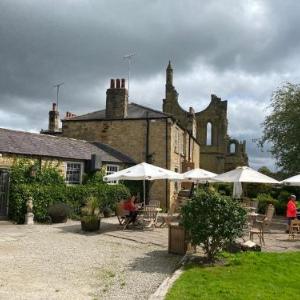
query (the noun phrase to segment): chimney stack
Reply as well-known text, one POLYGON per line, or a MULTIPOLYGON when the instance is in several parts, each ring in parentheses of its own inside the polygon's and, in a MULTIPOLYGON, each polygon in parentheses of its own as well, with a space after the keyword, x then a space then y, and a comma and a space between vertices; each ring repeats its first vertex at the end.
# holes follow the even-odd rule
POLYGON ((110 86, 111 89, 114 89, 115 87, 115 80, 113 79, 111 79, 110 86))
POLYGON ((60 122, 59 116, 59 112, 57 111, 57 107, 55 102, 53 102, 52 106, 52 110, 49 111, 49 120, 48 129, 50 133, 54 133, 59 131, 59 120, 60 122))
POLYGON ((126 88, 125 87, 125 79, 115 79, 117 80, 111 79, 110 83, 110 87, 111 88, 107 89, 106 96, 106 118, 109 119, 122 119, 127 117, 128 97, 128 92, 126 88))
POLYGON ((121 88, 125 88, 125 80, 123 77, 121 80, 121 88))

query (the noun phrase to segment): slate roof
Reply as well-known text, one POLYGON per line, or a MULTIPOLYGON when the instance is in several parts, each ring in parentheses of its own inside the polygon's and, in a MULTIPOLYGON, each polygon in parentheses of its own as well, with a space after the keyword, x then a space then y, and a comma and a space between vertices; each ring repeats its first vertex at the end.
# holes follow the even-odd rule
POLYGON ((40 134, 18 131, 0 128, 0 153, 7 153, 25 155, 49 157, 82 160, 90 160, 92 154, 96 154, 100 156, 102 161, 106 162, 123 163, 133 164, 136 162, 126 155, 107 145, 99 142, 91 142, 69 138, 40 134))
MULTIPOLYGON (((164 113, 160 111, 156 110, 134 103, 129 103, 128 106, 128 114, 126 118, 127 119, 144 119, 148 117, 148 118, 164 118, 171 117, 171 115, 169 114, 164 113), (148 112, 148 116, 147 115, 148 112)), ((74 117, 68 119, 64 119, 64 121, 83 120, 104 120, 106 119, 105 114, 105 109, 103 110, 97 111, 86 114, 80 116, 74 117)))

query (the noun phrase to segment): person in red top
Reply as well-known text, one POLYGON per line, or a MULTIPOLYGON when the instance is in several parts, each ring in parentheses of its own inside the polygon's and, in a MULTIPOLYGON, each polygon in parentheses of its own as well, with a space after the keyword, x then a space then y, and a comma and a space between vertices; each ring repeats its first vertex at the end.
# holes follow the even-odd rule
POLYGON ((128 211, 128 215, 130 218, 130 222, 128 223, 135 223, 137 216, 137 208, 135 204, 135 196, 133 196, 124 201, 123 205, 123 209, 126 211, 128 211))
POLYGON ((296 197, 295 195, 291 195, 287 204, 287 211, 286 215, 288 220, 288 225, 287 232, 289 232, 291 221, 297 217, 297 212, 296 197))

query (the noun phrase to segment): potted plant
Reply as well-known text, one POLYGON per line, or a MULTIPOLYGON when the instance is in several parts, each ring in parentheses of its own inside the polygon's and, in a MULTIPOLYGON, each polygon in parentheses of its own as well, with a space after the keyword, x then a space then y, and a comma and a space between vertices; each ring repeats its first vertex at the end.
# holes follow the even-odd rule
POLYGON ((81 227, 83 231, 98 231, 100 227, 100 213, 99 204, 96 197, 88 197, 86 201, 86 205, 82 208, 81 213, 82 213, 81 220, 81 227))
POLYGON ((64 203, 56 203, 52 205, 51 205, 48 210, 48 215, 50 216, 52 224, 53 223, 62 223, 66 222, 70 211, 69 206, 64 203))

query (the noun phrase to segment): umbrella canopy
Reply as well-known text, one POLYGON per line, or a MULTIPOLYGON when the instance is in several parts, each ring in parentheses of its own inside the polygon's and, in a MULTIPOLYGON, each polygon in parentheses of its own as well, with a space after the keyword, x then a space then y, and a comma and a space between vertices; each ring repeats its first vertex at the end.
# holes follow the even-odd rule
POLYGON ((283 184, 294 186, 300 186, 300 174, 293 176, 282 181, 280 182, 283 184))
POLYGON ((189 171, 188 171, 182 174, 183 178, 183 181, 201 182, 205 182, 210 179, 218 175, 216 174, 203 169, 197 168, 194 169, 189 171))
POLYGON ((225 173, 219 175, 213 178, 213 181, 224 182, 241 182, 264 183, 275 184, 279 184, 279 182, 278 181, 251 168, 246 166, 242 166, 244 167, 238 167, 235 169, 225 173))
POLYGON ((134 166, 114 173, 106 176, 104 176, 104 181, 127 180, 148 180, 167 179, 178 180, 182 179, 182 175, 172 171, 143 162, 134 166))
POLYGON ((145 180, 154 180, 163 179, 178 180, 182 179, 182 175, 172 171, 143 162, 134 166, 114 173, 106 176, 104 176, 104 181, 128 180, 143 180, 144 202, 145 206, 145 197, 146 199, 145 190, 145 180))

